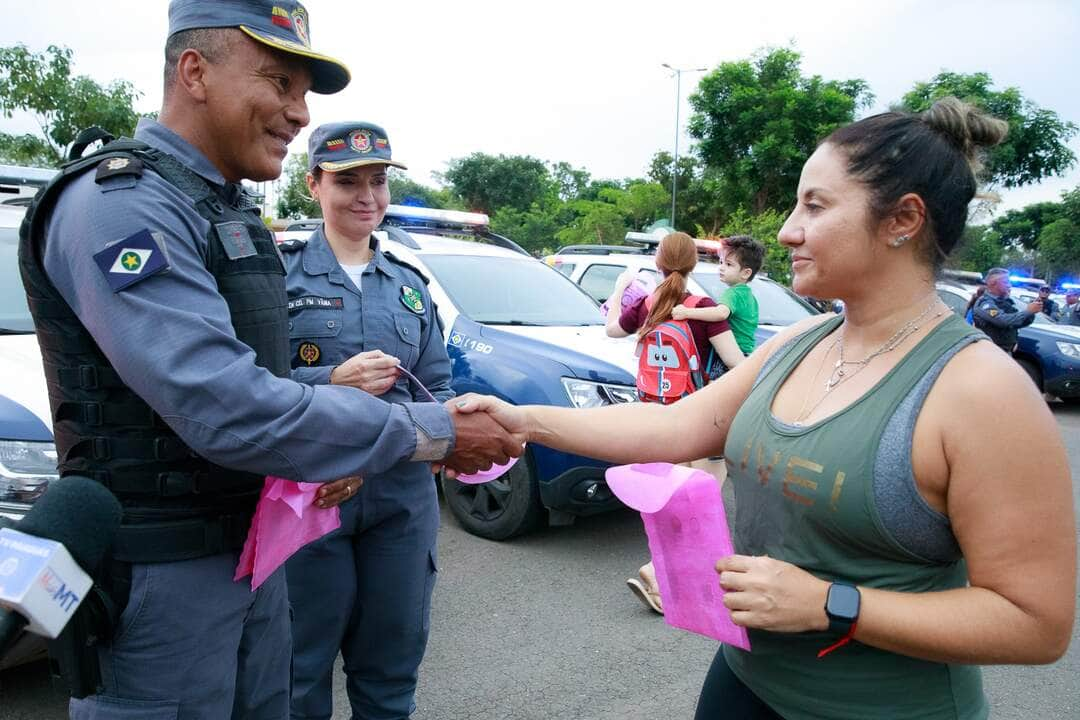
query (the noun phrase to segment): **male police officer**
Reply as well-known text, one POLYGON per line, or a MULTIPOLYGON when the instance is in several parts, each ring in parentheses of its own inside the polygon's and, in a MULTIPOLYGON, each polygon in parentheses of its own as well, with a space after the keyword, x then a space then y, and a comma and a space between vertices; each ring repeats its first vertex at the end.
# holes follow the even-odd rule
POLYGON ((1060 323, 1068 325, 1080 326, 1080 291, 1071 288, 1066 291, 1065 298, 1065 302, 1061 312, 1060 323))
POLYGON ((991 268, 985 275, 986 291, 973 309, 974 325, 985 333, 1001 348, 1011 354, 1017 345, 1017 329, 1030 325, 1034 320, 1036 314, 1042 310, 1042 304, 1036 301, 1029 304, 1023 309, 1018 309, 1010 294, 1011 285, 1008 271, 1002 268, 991 268))
POLYGON ((169 11, 164 100, 158 121, 141 120, 134 141, 118 140, 68 171, 41 192, 24 225, 19 259, 48 379, 60 473, 90 475, 110 488, 126 507, 107 584, 124 610, 101 653, 101 682, 95 694, 71 702, 73 718, 280 718, 288 716, 290 641, 284 575, 279 570, 255 592, 231 579, 264 474, 321 482, 385 470, 403 460, 440 461, 465 473, 521 453, 521 444, 489 418, 453 414, 438 403, 389 404, 351 387, 290 382, 287 308, 281 256, 238 183, 278 177, 288 144, 308 121, 305 93, 341 91, 350 78, 342 63, 310 49, 308 13, 294 0, 172 0, 169 11))
POLYGON ((1058 303, 1049 297, 1051 289, 1048 285, 1044 285, 1039 288, 1038 301, 1042 306, 1041 311, 1048 317, 1056 322, 1060 319, 1060 311, 1058 307, 1058 303))

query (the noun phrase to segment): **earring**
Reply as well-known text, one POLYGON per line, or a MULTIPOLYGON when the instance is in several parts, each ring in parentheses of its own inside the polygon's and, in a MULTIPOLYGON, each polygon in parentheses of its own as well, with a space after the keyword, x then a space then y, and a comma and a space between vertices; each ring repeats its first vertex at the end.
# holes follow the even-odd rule
POLYGON ((909 235, 901 235, 889 242, 890 246, 894 248, 898 248, 910 240, 909 235))

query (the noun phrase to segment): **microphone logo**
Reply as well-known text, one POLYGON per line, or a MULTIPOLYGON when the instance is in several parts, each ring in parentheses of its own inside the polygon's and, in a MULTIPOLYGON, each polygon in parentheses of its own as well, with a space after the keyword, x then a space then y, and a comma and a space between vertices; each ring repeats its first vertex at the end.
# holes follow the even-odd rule
POLYGON ((12 575, 17 571, 19 562, 17 558, 11 557, 0 563, 0 577, 8 577, 12 575))
POLYGON ((69 612, 80 602, 80 598, 76 593, 69 589, 62 579, 50 568, 46 568, 38 580, 41 585, 51 597, 65 612, 69 612))

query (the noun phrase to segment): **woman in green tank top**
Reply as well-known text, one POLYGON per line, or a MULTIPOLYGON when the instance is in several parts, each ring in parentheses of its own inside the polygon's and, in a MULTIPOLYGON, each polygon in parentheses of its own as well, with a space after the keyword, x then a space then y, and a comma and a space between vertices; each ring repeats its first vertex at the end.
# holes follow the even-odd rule
POLYGON ((839 129, 826 138, 803 167, 796 205, 778 237, 791 252, 794 290, 801 295, 842 299, 845 314, 817 317, 781 332, 719 381, 670 406, 636 404, 586 410, 533 406, 518 408, 479 395, 462 398, 460 411, 489 411, 503 425, 537 443, 618 463, 684 460, 723 453, 735 491, 735 554, 715 563, 730 617, 750 631, 752 650, 721 648, 708 673, 698 706, 697 718, 977 719, 989 716, 978 664, 1049 664, 1064 654, 1071 636, 1076 589, 1076 545, 1070 472, 1059 432, 1042 398, 1014 360, 950 313, 934 292, 935 268, 960 240, 975 190, 975 153, 1002 140, 1007 126, 950 97, 921 114, 883 113, 839 129))

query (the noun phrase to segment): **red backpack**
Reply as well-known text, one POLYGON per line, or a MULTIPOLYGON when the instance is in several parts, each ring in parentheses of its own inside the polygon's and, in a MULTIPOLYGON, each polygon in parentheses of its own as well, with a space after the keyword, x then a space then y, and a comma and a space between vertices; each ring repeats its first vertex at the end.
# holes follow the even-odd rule
MULTIPOLYGON (((637 352, 639 360, 636 384, 640 401, 668 404, 689 394, 702 387, 707 382, 688 321, 670 319, 659 324, 638 341, 637 352)), ((705 298, 691 295, 682 302, 687 307, 695 307, 705 298)), ((645 299, 646 311, 651 310, 653 299, 651 295, 645 299)))

